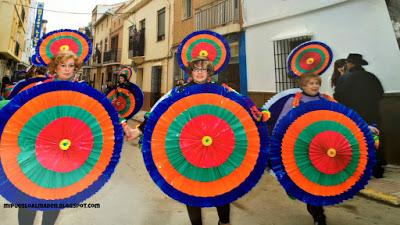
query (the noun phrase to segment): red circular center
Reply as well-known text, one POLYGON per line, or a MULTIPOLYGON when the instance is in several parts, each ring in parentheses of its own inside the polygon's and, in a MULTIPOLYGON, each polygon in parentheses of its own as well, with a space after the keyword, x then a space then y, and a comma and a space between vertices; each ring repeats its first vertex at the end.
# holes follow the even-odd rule
POLYGON ((202 168, 207 168, 216 167, 224 163, 230 156, 233 151, 235 144, 235 137, 231 128, 227 122, 213 115, 202 115, 194 118, 187 123, 182 129, 180 137, 180 147, 185 158, 193 165, 202 168), (207 146, 203 144, 203 137, 207 136, 211 137, 212 141, 211 145, 207 146))
POLYGON ((323 173, 328 174, 335 174, 340 172, 347 167, 351 160, 352 156, 352 150, 351 146, 346 137, 339 133, 334 131, 325 131, 316 135, 311 142, 309 146, 309 155, 311 162, 316 169, 323 173), (330 157, 327 150, 332 149, 336 150, 336 155, 330 157))
POLYGON ((200 52, 204 50, 207 51, 208 55, 207 56, 208 59, 213 62, 216 59, 217 55, 218 54, 216 48, 215 50, 215 46, 209 43, 203 42, 200 43, 193 47, 191 54, 192 58, 198 57, 200 54, 200 52))
POLYGON ((302 57, 299 62, 300 63, 300 67, 305 70, 311 70, 315 68, 320 64, 322 59, 320 55, 318 53, 314 52, 306 52, 302 57), (308 61, 309 59, 313 59, 312 63, 309 63, 312 61, 308 61))
POLYGON ((118 112, 123 111, 126 107, 126 99, 121 96, 118 96, 118 97, 115 102, 114 105, 116 109, 118 112))
POLYGON ((53 42, 53 43, 50 47, 50 51, 55 55, 59 52, 61 47, 65 45, 66 45, 69 47, 69 51, 71 51, 77 54, 79 50, 79 46, 73 39, 65 38, 64 39, 60 39, 53 42))
POLYGON ((58 172, 70 172, 82 166, 88 158, 92 150, 94 138, 89 126, 81 120, 69 117, 65 117, 53 121, 41 130, 37 138, 35 147, 37 160, 41 163, 42 166, 50 170, 58 172), (60 149, 60 142, 65 139, 71 140, 71 146, 66 150, 60 149))

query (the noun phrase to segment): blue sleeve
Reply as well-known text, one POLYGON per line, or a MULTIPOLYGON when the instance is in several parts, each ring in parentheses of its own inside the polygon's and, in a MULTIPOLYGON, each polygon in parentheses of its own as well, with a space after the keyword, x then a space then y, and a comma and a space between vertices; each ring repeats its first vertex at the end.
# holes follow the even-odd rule
POLYGON ((280 113, 278 118, 276 124, 278 124, 280 119, 284 117, 293 107, 293 103, 294 97, 290 97, 286 102, 283 107, 281 113, 280 113))

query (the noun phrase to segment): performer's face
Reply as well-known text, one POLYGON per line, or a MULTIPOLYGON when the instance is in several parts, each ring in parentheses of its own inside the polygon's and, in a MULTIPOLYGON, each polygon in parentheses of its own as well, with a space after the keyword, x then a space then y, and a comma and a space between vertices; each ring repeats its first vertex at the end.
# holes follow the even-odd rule
POLYGON ((195 63, 194 67, 192 71, 192 76, 195 83, 200 83, 198 84, 206 83, 208 75, 208 73, 207 68, 203 68, 201 62, 197 62, 199 63, 195 63))
POLYGON ((75 63, 73 58, 70 58, 66 60, 58 65, 57 64, 56 73, 57 73, 58 79, 67 81, 73 79, 75 72, 75 63))
POLYGON ((318 94, 320 89, 321 84, 319 82, 317 79, 310 79, 305 85, 301 87, 304 92, 309 95, 314 96, 318 94))
POLYGON ((123 76, 119 76, 119 83, 122 84, 126 81, 124 77, 123 76))

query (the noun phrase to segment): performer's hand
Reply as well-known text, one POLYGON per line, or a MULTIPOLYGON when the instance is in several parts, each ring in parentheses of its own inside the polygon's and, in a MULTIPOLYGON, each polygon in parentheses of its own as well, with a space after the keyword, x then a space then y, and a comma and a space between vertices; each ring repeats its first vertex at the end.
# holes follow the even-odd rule
POLYGON ((368 127, 372 133, 376 134, 377 135, 381 134, 380 133, 380 132, 376 127, 372 126, 368 126, 368 127))
POLYGON ((134 129, 128 126, 129 125, 124 125, 126 126, 123 126, 123 130, 124 130, 126 136, 126 140, 128 140, 129 141, 137 138, 141 135, 141 131, 137 128, 134 129))

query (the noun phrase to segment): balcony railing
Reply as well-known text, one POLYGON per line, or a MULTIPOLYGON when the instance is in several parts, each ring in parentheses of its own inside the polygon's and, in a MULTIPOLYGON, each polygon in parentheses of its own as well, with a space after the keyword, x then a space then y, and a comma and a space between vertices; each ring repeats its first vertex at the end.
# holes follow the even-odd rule
POLYGON ((121 61, 121 49, 115 49, 113 50, 109 50, 111 51, 104 52, 103 57, 103 62, 104 64, 109 63, 120 63, 121 61))
POLYGON ((94 52, 92 58, 92 64, 93 66, 97 66, 101 64, 102 63, 101 59, 102 59, 101 55, 102 57, 102 52, 97 48, 93 50, 95 51, 94 52))
POLYGON ((239 0, 223 0, 215 5, 211 5, 208 7, 200 9, 195 12, 195 16, 196 30, 210 29, 225 25, 231 23, 239 23, 240 18, 239 17, 239 0))
POLYGON ((128 54, 129 58, 144 56, 145 48, 145 29, 143 29, 139 31, 131 30, 129 34, 129 50, 128 54))

